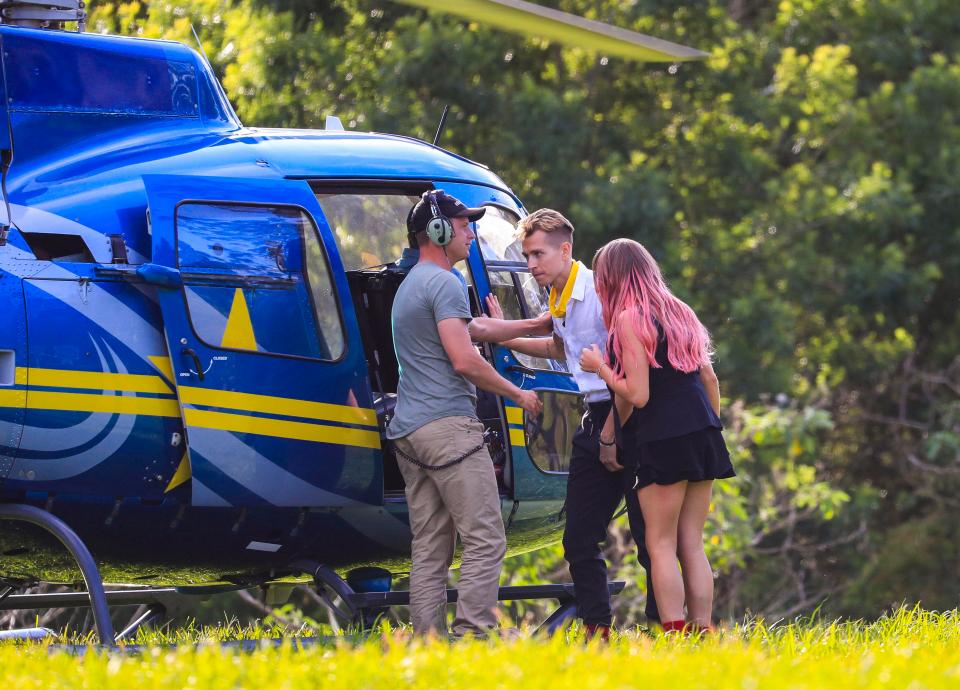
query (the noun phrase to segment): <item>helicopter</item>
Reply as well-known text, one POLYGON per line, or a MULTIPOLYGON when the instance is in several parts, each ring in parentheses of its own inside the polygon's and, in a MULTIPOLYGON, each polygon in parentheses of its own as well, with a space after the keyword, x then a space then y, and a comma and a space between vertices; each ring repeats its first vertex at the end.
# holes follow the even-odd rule
MULTIPOLYGON (((475 316, 493 293, 512 319, 533 316, 546 309, 546 296, 531 278, 516 244, 515 225, 527 213, 521 201, 494 172, 436 144, 405 136, 348 131, 331 115, 322 131, 254 128, 242 125, 204 55, 176 42, 83 33, 84 7, 76 0, 13 0, 0 9, 3 97, 0 101, 0 306, 0 607, 78 605, 89 595, 102 641, 114 640, 106 609, 109 603, 158 602, 158 592, 185 594, 300 581, 305 575, 330 588, 354 615, 403 601, 390 593, 391 575, 409 567, 410 537, 403 481, 384 432, 396 399, 398 367, 392 344, 390 313, 393 296, 417 255, 407 240, 406 215, 427 190, 442 189, 471 206, 485 206, 469 258, 460 265, 475 316), (36 582, 76 583, 78 565, 89 593, 41 601, 13 592, 36 582), (101 582, 138 586, 138 591, 105 592, 101 582)), ((508 401, 479 391, 477 410, 495 466, 510 554, 556 540, 560 529, 572 435, 581 417, 581 396, 563 364, 484 344, 477 346, 503 376, 540 394, 545 412, 533 420, 508 401)), ((675 61, 701 59, 701 52, 516 0, 452 4, 413 0, 409 4, 474 16, 506 29, 535 30, 558 41, 601 47, 632 59, 675 61)), ((570 602, 570 588, 501 592, 502 596, 552 596, 570 602)))

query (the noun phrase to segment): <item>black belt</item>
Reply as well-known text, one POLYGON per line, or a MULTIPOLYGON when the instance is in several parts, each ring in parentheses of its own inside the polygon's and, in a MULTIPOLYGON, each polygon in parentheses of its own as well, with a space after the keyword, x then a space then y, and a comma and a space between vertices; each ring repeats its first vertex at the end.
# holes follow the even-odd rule
POLYGON ((580 426, 588 435, 592 436, 598 425, 602 427, 611 408, 612 401, 608 400, 593 402, 585 402, 586 410, 582 417, 580 426))
POLYGON ((604 415, 608 414, 612 403, 610 399, 593 402, 587 402, 585 403, 588 413, 592 416, 599 414, 604 415))

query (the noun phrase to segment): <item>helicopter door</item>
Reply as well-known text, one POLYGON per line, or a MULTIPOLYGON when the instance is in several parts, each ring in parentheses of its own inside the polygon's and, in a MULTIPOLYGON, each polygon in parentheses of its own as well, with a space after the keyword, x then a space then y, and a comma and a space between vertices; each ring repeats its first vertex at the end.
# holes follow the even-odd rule
POLYGON ((341 306, 341 295, 349 295, 346 278, 329 226, 308 184, 299 181, 144 175, 151 223, 154 262, 141 267, 138 274, 157 288, 188 446, 194 506, 265 506, 330 507, 382 502, 380 438, 367 384, 367 370, 355 315, 341 306))
MULTIPOLYGON (((533 420, 510 401, 504 400, 505 438, 510 448, 512 490, 511 495, 516 501, 561 499, 565 495, 567 475, 572 452, 572 440, 583 414, 582 396, 563 362, 530 357, 497 345, 493 350, 493 364, 501 374, 523 389, 537 391, 544 407, 543 415, 533 420)), ((519 207, 514 199, 502 191, 474 185, 444 182, 436 184, 470 206, 487 206, 487 212, 476 224, 477 241, 473 247, 468 261, 475 283, 478 303, 482 304, 488 294, 496 294, 507 319, 518 319, 536 316, 547 309, 547 292, 539 287, 527 268, 516 234, 516 225, 520 218, 519 207)))
MULTIPOLYGON (((8 476, 20 445, 26 404, 26 373, 27 369, 26 317, 21 280, 17 277, 0 269, 0 301, 8 315, 7 326, 0 329, 0 481, 8 476)), ((9 248, 0 247, 0 255, 9 248)))

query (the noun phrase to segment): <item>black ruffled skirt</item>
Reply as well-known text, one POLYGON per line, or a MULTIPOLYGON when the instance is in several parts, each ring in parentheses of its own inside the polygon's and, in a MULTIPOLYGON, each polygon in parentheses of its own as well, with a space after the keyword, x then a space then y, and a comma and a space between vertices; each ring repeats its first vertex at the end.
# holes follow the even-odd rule
POLYGON ((720 429, 709 427, 682 436, 647 442, 627 442, 628 447, 623 450, 636 469, 637 482, 636 488, 642 488, 651 484, 667 485, 685 481, 693 482, 734 477, 735 473, 720 429))

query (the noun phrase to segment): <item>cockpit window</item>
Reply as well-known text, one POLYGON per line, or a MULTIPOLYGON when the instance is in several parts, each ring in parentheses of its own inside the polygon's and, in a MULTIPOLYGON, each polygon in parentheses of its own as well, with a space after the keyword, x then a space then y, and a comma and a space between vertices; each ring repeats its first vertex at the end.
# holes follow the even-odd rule
POLYGON ((519 221, 519 216, 513 212, 498 206, 488 205, 485 214, 477 223, 477 233, 480 243, 481 251, 485 260, 520 262, 525 263, 520 242, 517 236, 516 226, 519 221))
POLYGON ((318 201, 335 236, 345 270, 352 271, 393 262, 400 258, 404 248, 408 247, 406 220, 409 212, 420 196, 401 190, 337 190, 317 193, 318 201))

